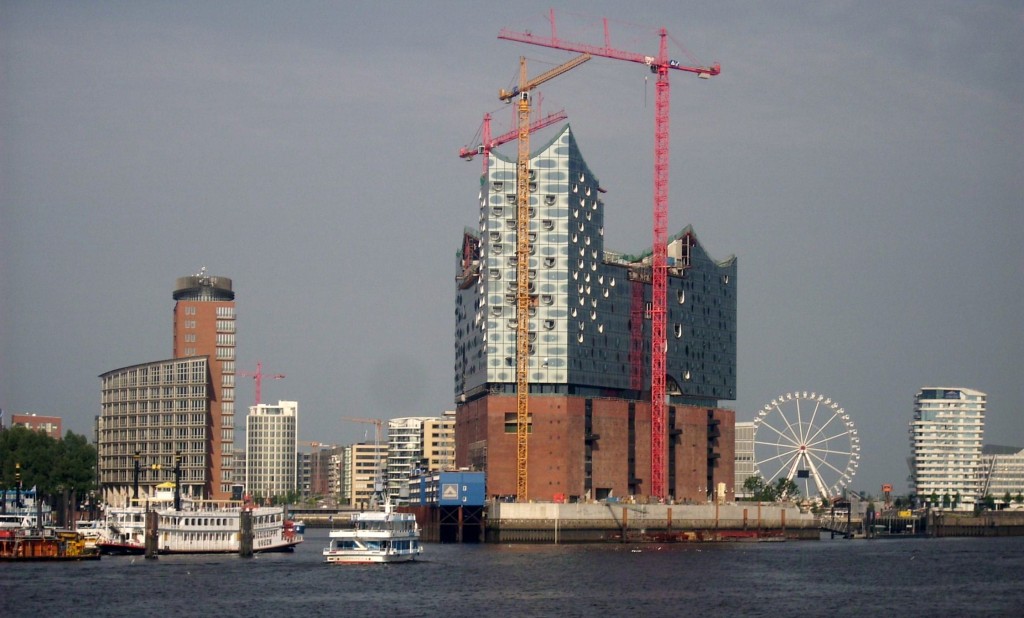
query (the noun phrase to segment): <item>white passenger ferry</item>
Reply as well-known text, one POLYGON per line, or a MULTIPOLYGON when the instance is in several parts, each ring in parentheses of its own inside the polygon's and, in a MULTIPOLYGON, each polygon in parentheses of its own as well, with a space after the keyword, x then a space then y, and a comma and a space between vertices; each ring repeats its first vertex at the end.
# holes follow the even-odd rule
POLYGON ((324 562, 340 564, 405 562, 414 560, 423 552, 419 541, 420 533, 414 514, 394 512, 391 502, 386 502, 382 510, 368 511, 352 515, 352 527, 330 531, 330 545, 323 550, 324 562))

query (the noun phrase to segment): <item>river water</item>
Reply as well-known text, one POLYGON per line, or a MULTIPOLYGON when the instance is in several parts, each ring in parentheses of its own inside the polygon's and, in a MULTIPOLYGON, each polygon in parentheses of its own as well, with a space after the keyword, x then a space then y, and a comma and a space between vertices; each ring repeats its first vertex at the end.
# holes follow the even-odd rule
POLYGON ((220 618, 332 616, 372 617, 377 616, 601 616, 773 616, 900 616, 1024 616, 1024 538, 982 538, 831 540, 797 542, 654 545, 426 545, 421 561, 409 564, 365 566, 325 565, 319 552, 327 542, 327 530, 311 530, 294 554, 264 554, 248 560, 232 556, 164 556, 152 561, 137 557, 105 557, 99 561, 76 563, 0 563, 0 616, 42 618, 71 615, 140 617, 213 616, 220 618))

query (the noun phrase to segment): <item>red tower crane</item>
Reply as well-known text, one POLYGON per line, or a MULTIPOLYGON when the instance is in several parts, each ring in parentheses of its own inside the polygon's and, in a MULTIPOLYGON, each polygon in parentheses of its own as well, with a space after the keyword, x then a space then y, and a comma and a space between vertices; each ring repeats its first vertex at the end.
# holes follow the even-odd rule
POLYGON ((651 320, 651 432, 651 496, 665 497, 667 492, 665 391, 667 260, 667 232, 670 141, 669 143, 669 112, 670 106, 669 69, 684 71, 705 79, 720 74, 720 65, 716 63, 710 66, 687 66, 669 58, 667 51, 667 32, 665 28, 659 28, 660 45, 657 57, 612 48, 610 44, 607 19, 603 19, 604 31, 604 45, 600 46, 566 41, 557 37, 553 8, 550 12, 551 37, 537 36, 529 32, 514 32, 507 29, 501 30, 498 38, 596 56, 628 61, 646 65, 657 75, 655 113, 653 225, 652 299, 651 320))
POLYGON ((255 372, 238 372, 237 376, 246 377, 252 377, 255 381, 255 404, 259 406, 262 402, 261 393, 262 380, 265 378, 274 379, 281 379, 285 378, 285 374, 264 375, 262 371, 262 366, 260 360, 257 363, 257 368, 255 372))
MULTIPOLYGON (((519 135, 518 127, 494 138, 491 137, 490 128, 491 114, 486 112, 483 121, 481 142, 477 145, 460 149, 459 157, 471 161, 476 154, 483 154, 483 174, 487 173, 489 162, 489 152, 498 146, 516 139, 519 135)), ((529 125, 529 132, 534 132, 568 118, 563 109, 537 120, 529 125)))

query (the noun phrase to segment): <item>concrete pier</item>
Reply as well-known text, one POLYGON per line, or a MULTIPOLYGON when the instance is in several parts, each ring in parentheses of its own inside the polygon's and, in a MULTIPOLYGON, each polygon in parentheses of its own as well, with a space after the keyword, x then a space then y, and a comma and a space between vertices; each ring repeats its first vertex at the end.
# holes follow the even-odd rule
POLYGON ((816 518, 791 505, 744 503, 689 505, 599 503, 520 503, 490 502, 488 507, 485 531, 486 541, 502 543, 646 542, 725 541, 753 540, 819 539, 819 526, 816 518))

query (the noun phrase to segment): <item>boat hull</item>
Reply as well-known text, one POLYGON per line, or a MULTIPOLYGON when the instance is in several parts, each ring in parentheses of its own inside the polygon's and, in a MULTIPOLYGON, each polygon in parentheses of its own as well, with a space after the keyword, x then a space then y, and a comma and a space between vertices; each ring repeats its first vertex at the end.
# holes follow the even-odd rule
POLYGON ((421 552, 410 553, 392 554, 365 552, 334 552, 324 551, 325 562, 331 564, 369 564, 392 563, 410 562, 415 561, 417 557, 421 552))
MULTIPOLYGON (((159 550, 159 554, 163 555, 202 554, 232 554, 239 553, 238 547, 227 547, 207 549, 197 549, 165 547, 159 550)), ((278 545, 274 545, 257 549, 253 548, 253 553, 277 553, 292 552, 298 544, 303 541, 298 540, 278 545)))
POLYGON ((101 554, 114 556, 123 555, 142 555, 146 552, 144 545, 132 543, 97 542, 96 547, 101 554))

